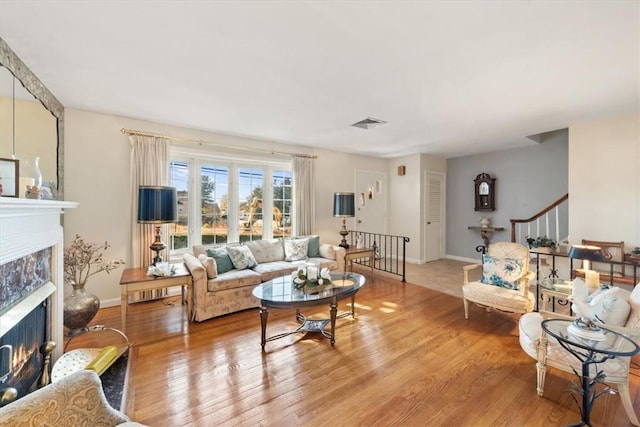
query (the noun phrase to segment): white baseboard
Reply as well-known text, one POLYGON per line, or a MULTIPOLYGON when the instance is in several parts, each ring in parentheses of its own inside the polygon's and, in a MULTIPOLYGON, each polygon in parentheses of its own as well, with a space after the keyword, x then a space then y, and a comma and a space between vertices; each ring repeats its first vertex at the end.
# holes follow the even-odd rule
POLYGON ((480 258, 470 258, 462 257, 451 255, 446 255, 446 258, 449 259, 466 262, 478 264, 482 263, 481 262, 480 258))

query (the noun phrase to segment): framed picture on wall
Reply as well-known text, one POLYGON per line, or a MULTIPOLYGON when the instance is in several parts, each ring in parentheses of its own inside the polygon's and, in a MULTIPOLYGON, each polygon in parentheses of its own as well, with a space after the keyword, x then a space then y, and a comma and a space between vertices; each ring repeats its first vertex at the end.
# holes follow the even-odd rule
POLYGON ((19 193, 19 160, 0 158, 0 196, 9 197, 18 197, 19 193))

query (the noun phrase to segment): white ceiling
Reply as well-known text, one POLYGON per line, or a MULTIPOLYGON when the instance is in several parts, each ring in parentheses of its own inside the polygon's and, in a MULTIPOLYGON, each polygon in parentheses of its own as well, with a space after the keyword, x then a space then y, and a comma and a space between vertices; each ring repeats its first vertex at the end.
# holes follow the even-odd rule
POLYGON ((640 95, 640 1, 626 1, 226 1, 30 1, 0 0, 0 35, 66 107, 147 120, 192 128, 383 157, 420 153, 451 157, 535 144, 525 136, 567 127, 574 123, 639 111, 640 95), (367 117, 385 120, 388 124, 366 131, 349 125, 367 117))

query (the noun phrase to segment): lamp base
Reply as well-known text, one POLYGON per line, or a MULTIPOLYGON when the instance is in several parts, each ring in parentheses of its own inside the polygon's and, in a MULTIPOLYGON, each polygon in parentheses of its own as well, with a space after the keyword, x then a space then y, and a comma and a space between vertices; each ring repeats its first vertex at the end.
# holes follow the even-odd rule
POLYGON ((340 242, 339 246, 347 249, 351 246, 346 242, 346 237, 349 233, 347 229, 346 228, 346 218, 342 218, 342 227, 339 233, 342 237, 341 244, 340 242))
POLYGON ((153 259, 152 265, 155 265, 164 261, 160 253, 160 252, 166 249, 166 245, 161 239, 161 224, 156 224, 155 227, 155 238, 154 242, 150 245, 150 249, 155 252, 155 256, 153 259))

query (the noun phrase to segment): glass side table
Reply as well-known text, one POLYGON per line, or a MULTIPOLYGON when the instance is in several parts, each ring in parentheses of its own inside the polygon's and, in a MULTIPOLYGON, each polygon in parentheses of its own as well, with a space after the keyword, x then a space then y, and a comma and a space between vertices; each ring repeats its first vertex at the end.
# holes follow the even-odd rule
POLYGON ((591 411, 595 400, 599 395, 593 387, 605 377, 596 371, 596 376, 592 379, 589 374, 589 367, 613 358, 623 356, 632 356, 640 352, 640 347, 633 340, 622 334, 606 328, 599 325, 606 339, 599 341, 589 340, 578 337, 569 333, 567 327, 573 324, 573 320, 557 319, 548 319, 543 321, 541 325, 543 330, 557 340, 561 346, 573 355, 581 362, 582 372, 580 377, 582 398, 581 421, 570 426, 591 426, 590 417, 591 411))

